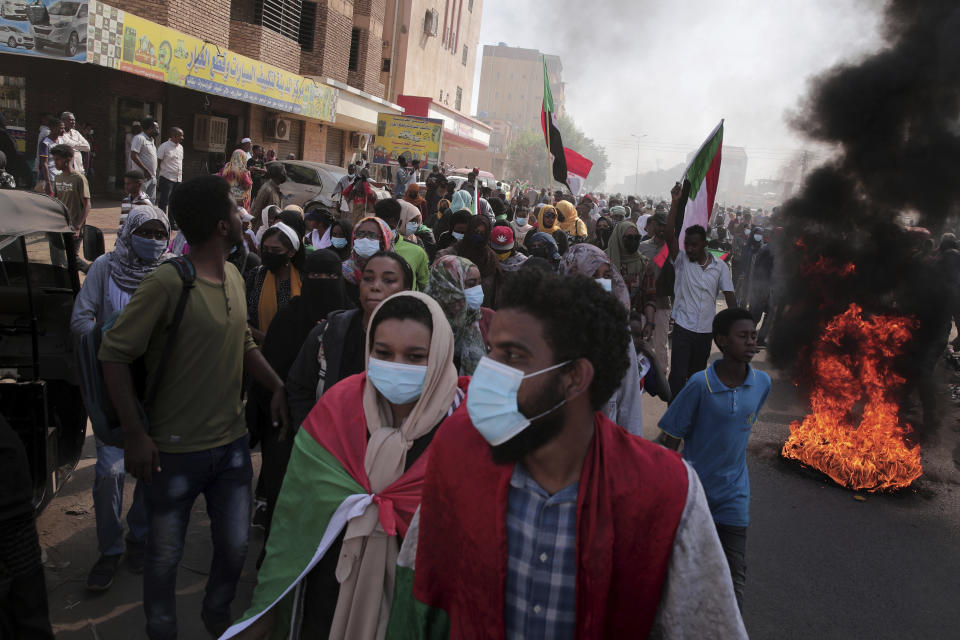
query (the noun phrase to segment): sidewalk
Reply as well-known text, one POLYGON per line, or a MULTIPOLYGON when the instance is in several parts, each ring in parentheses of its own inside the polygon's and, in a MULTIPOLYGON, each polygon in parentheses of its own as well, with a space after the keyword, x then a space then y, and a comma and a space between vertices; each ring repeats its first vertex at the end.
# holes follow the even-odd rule
MULTIPOLYGON (((95 458, 95 446, 92 431, 88 430, 82 457, 74 473, 37 520, 40 543, 45 553, 45 569, 51 621, 57 640, 132 640, 145 638, 145 619, 142 606, 142 576, 131 574, 123 563, 110 590, 99 595, 85 590, 86 575, 98 556, 92 493, 95 458)), ((209 523, 202 495, 194 505, 177 582, 179 635, 180 640, 205 640, 209 638, 199 618, 212 551, 209 523)), ((262 546, 262 529, 252 529, 246 563, 232 611, 238 617, 250 601, 256 578, 255 563, 262 546)), ((132 500, 135 481, 128 476, 124 493, 124 512, 132 500)), ((260 452, 252 453, 255 478, 260 471, 260 452)))

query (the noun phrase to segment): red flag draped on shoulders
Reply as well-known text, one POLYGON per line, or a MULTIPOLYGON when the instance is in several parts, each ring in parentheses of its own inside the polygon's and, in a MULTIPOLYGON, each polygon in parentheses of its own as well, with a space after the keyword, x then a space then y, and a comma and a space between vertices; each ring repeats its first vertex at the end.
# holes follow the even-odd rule
MULTIPOLYGON (((678 454, 631 435, 598 412, 595 416, 595 435, 581 471, 577 512, 576 638, 581 639, 608 637, 646 637, 655 621, 675 536, 686 501, 688 482, 687 471, 678 454)), ((449 638, 504 638, 504 605, 507 564, 506 513, 513 465, 495 465, 486 443, 473 426, 463 406, 444 423, 434 440, 422 496, 413 595, 421 604, 444 613, 449 622, 449 638)))

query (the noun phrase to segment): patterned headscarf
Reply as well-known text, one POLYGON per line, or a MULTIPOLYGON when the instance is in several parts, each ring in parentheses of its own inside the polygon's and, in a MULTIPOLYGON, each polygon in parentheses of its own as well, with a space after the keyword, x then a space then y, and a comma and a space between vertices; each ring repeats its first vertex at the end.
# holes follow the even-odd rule
POLYGON ((612 292, 628 310, 630 306, 630 298, 628 289, 622 277, 610 259, 602 250, 591 244, 581 243, 572 246, 562 258, 559 267, 559 274, 564 275, 581 275, 591 278, 602 265, 607 265, 611 266, 612 292))
MULTIPOLYGON (((364 222, 373 221, 377 223, 381 232, 381 250, 388 251, 392 251, 393 243, 393 232, 383 220, 376 217, 370 216, 361 219, 354 225, 351 236, 351 247, 355 247, 356 234, 357 230, 364 222)), ((351 253, 351 257, 343 262, 342 266, 342 270, 345 281, 355 285, 359 284, 363 268, 364 268, 368 259, 358 256, 354 248, 351 253)))
POLYGON ((454 332, 455 344, 455 354, 459 355, 460 365, 459 375, 472 375, 481 358, 485 355, 486 351, 479 325, 481 314, 480 309, 471 309, 466 303, 464 291, 467 274, 470 268, 476 266, 469 259, 451 255, 447 255, 437 259, 431 269, 430 278, 425 293, 437 301, 444 310, 454 332), (450 306, 458 304, 462 307, 454 316, 450 316, 450 306))
POLYGON ((110 269, 111 277, 120 289, 131 294, 136 290, 143 278, 151 272, 163 261, 172 255, 166 252, 154 262, 144 262, 133 249, 131 237, 136 230, 144 224, 153 220, 160 220, 169 238, 170 226, 166 214, 156 206, 148 204, 133 206, 120 232, 110 258, 110 269))
POLYGON ((233 153, 229 162, 223 167, 219 173, 230 185, 230 195, 237 205, 249 210, 251 204, 252 184, 252 179, 246 164, 246 156, 243 150, 237 149, 233 153))

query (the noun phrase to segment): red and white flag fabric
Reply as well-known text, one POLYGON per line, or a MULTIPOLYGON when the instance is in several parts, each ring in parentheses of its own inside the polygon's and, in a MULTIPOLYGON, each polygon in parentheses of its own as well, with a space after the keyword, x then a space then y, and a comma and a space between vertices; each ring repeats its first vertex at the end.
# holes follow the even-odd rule
POLYGON ((593 166, 593 162, 580 154, 568 148, 564 148, 567 172, 567 184, 570 189, 572 194, 577 195, 581 193, 583 185, 587 178, 593 166))
POLYGON ((687 201, 682 224, 678 238, 682 239, 687 228, 694 225, 700 225, 706 229, 713 209, 720 173, 724 122, 722 119, 696 152, 685 172, 684 179, 690 182, 689 196, 687 201))

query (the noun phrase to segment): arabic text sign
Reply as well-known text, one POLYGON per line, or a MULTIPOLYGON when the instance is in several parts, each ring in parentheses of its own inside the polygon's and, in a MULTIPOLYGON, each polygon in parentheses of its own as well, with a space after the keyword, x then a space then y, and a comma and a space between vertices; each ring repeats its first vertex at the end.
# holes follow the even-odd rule
POLYGON ((419 159, 424 164, 437 164, 442 143, 443 121, 439 119, 430 119, 414 116, 394 115, 380 113, 378 117, 377 135, 374 146, 373 163, 397 164, 397 158, 403 155, 409 160, 419 159))
POLYGON ((334 123, 336 113, 337 89, 209 44, 197 38, 151 22, 95 0, 90 0, 89 40, 87 57, 90 62, 183 87, 334 123))

